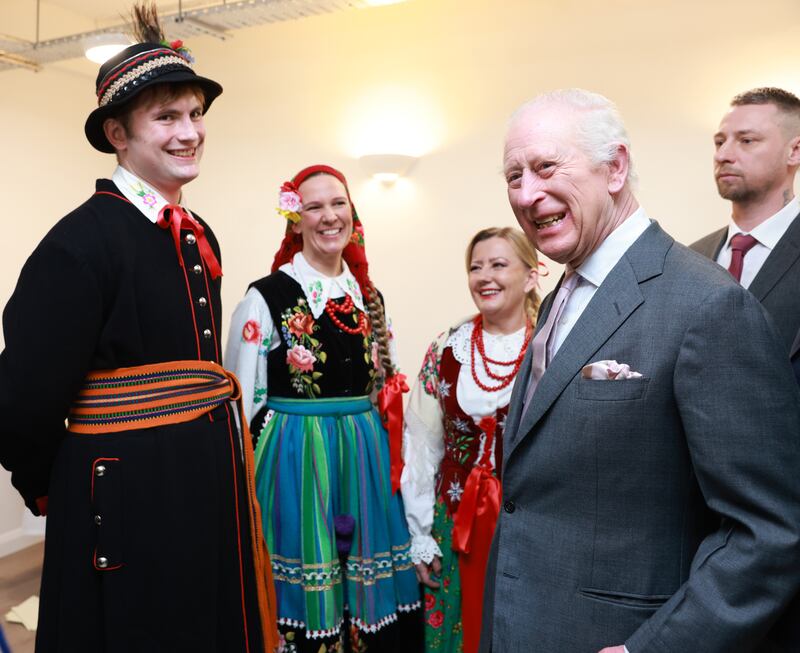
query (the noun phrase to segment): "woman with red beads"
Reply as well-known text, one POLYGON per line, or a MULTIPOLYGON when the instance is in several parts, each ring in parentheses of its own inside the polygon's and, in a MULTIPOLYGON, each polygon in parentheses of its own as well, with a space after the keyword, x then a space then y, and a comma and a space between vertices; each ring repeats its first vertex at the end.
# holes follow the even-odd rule
POLYGON ((412 540, 412 558, 425 593, 425 651, 440 653, 477 653, 479 643, 485 567, 499 509, 503 427, 515 379, 530 341, 539 300, 535 290, 538 279, 537 255, 521 231, 508 227, 484 229, 472 238, 466 252, 469 291, 480 313, 440 335, 428 349, 405 414, 404 453, 405 467, 402 473, 402 492, 412 540))
POLYGON ((238 376, 255 443, 255 481, 276 588, 281 651, 317 653, 348 650, 382 652, 422 650, 420 592, 410 554, 410 539, 399 489, 402 431, 402 391, 408 389, 394 365, 382 297, 370 280, 364 246, 364 233, 342 172, 328 166, 312 166, 301 171, 281 188, 278 213, 287 220, 286 234, 272 264, 272 274, 253 283, 233 314, 225 362, 238 376))

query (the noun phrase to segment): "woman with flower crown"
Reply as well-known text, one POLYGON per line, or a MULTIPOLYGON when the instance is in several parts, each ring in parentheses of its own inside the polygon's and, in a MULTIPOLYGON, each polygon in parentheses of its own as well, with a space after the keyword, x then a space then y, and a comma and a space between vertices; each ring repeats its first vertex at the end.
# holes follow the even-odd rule
POLYGON ((317 165, 305 168, 281 188, 278 212, 287 219, 286 235, 273 261, 272 274, 253 283, 233 314, 225 361, 239 378, 252 433, 256 439, 256 493, 261 505, 264 531, 270 552, 277 596, 281 650, 320 653, 346 650, 383 652, 420 650, 422 637, 419 588, 410 554, 410 540, 399 490, 402 432, 402 392, 408 389, 394 365, 382 297, 369 279, 363 229, 350 197, 345 177, 333 167, 317 165), (377 411, 370 397, 377 398, 377 411))
POLYGON ((407 408, 403 451, 405 463, 401 481, 407 519, 412 536, 412 556, 420 582, 425 586, 425 651, 440 653, 474 653, 478 651, 485 568, 499 510, 503 427, 516 376, 530 341, 539 300, 535 290, 538 279, 538 257, 525 236, 517 228, 485 228, 472 238, 466 252, 469 289, 479 313, 437 337, 427 351, 407 408))

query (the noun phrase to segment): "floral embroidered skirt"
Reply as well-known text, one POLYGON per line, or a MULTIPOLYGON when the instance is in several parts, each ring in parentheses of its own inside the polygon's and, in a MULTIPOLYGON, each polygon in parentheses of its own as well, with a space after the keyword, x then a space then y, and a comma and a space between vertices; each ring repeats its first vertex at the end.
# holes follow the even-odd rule
POLYGON ((452 539, 453 519, 448 513, 444 501, 437 499, 434 509, 434 519, 432 533, 443 554, 439 589, 424 588, 425 611, 424 615, 425 625, 425 653, 463 653, 463 638, 461 604, 461 588, 458 553, 452 550, 452 539))
MULTIPOLYGON (((309 400, 269 398, 268 406, 273 412, 260 435, 256 448, 256 492, 261 505, 265 537, 270 552, 278 602, 278 617, 287 650, 295 650, 294 639, 338 643, 346 604, 352 625, 365 634, 375 633, 398 619, 399 613, 410 613, 420 607, 420 592, 410 555, 410 540, 400 495, 391 493, 388 437, 368 397, 309 400), (354 527, 346 563, 346 584, 337 550, 337 534, 333 518, 344 515, 352 517, 354 527)), ((337 650, 329 644, 323 650, 337 650)))

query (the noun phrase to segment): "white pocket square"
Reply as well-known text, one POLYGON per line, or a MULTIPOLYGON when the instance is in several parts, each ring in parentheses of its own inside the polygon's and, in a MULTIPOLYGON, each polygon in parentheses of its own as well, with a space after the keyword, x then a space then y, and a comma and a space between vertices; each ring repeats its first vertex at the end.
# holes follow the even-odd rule
POLYGON ((615 360, 602 360, 587 365, 582 368, 581 373, 582 378, 593 380, 620 380, 638 378, 642 378, 642 374, 631 370, 629 365, 624 363, 619 363, 615 360))

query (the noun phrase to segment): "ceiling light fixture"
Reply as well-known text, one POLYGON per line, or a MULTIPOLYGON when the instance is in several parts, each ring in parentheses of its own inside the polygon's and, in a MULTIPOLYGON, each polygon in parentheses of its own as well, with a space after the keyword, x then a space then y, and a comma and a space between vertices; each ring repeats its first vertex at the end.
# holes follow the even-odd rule
POLYGON ((87 35, 82 41, 85 55, 90 61, 101 64, 127 47, 131 44, 130 39, 122 33, 114 32, 103 33, 87 35))

